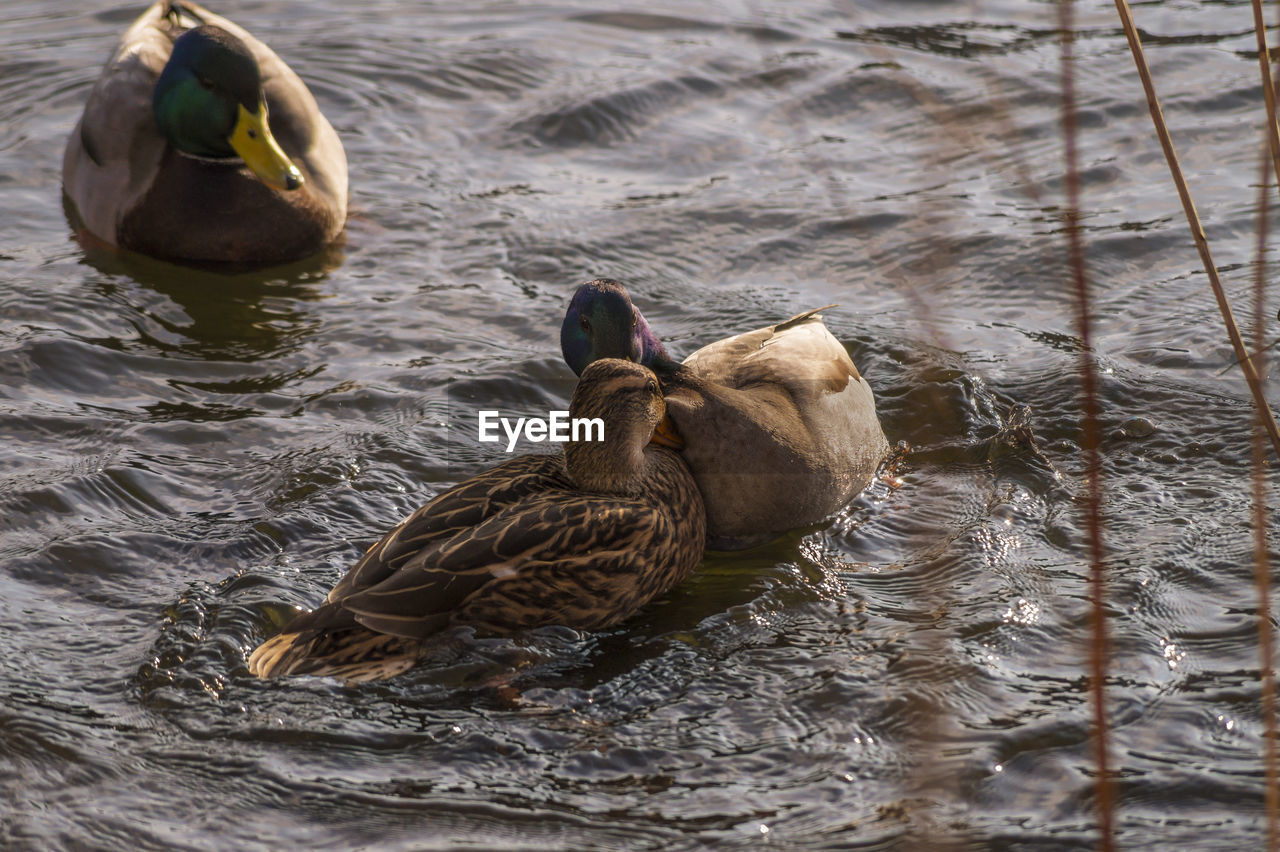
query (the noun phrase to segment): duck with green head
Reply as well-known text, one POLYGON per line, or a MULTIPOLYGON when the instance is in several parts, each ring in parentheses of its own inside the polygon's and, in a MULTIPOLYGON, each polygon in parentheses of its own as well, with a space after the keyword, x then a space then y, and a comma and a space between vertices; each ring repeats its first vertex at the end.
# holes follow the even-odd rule
POLYGON ((709 545, 717 549, 740 549, 763 543, 787 530, 819 523, 843 507, 868 484, 888 450, 869 384, 859 373, 842 344, 828 332, 817 310, 803 313, 781 323, 729 337, 700 348, 681 363, 672 358, 619 281, 598 278, 580 286, 572 298, 560 331, 563 359, 578 375, 598 358, 624 358, 646 365, 658 375, 667 394, 667 410, 683 441, 682 458, 689 465, 707 506, 709 545))
POLYGON ((188 2, 158 2, 131 25, 91 92, 81 119, 70 138, 63 160, 63 189, 85 229, 104 242, 166 259, 258 263, 290 261, 316 252, 338 236, 346 220, 347 164, 341 142, 302 81, 270 48, 233 23, 188 2))
POLYGON ((604 359, 584 370, 569 407, 571 416, 603 420, 603 440, 572 440, 561 455, 530 455, 512 459, 444 491, 370 548, 315 610, 298 616, 282 633, 259 646, 248 659, 250 672, 264 678, 288 674, 331 675, 355 682, 390 676, 410 668, 432 636, 452 626, 469 626, 484 634, 504 634, 550 624, 592 631, 617 624, 685 578, 701 559, 705 545, 705 514, 702 500, 687 468, 670 446, 661 391, 651 370, 628 361, 604 359))

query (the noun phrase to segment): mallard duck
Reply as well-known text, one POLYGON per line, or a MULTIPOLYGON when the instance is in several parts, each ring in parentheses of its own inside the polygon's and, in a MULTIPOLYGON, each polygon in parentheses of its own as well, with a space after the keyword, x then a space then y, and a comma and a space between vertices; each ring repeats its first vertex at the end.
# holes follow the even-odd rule
POLYGON ((468 625, 484 633, 503 634, 548 624, 593 631, 617 624, 685 578, 700 560, 705 544, 705 508, 690 473, 670 446, 670 433, 662 428, 666 410, 657 380, 647 367, 607 358, 585 369, 571 401, 570 416, 603 420, 603 440, 570 440, 561 455, 530 455, 509 460, 438 495, 373 546, 330 592, 323 606, 297 617, 281 634, 259 646, 248 659, 249 671, 263 678, 287 674, 331 675, 354 681, 387 677, 411 667, 428 638, 447 627, 468 625))
POLYGON ((738 549, 760 544, 787 530, 817 523, 840 509, 869 482, 889 448, 877 417, 872 391, 840 342, 827 330, 817 310, 800 314, 779 324, 739 334, 700 348, 679 364, 671 358, 621 284, 608 278, 583 283, 573 296, 561 328, 561 350, 568 365, 579 374, 597 358, 625 358, 651 367, 663 382, 668 412, 685 444, 681 454, 696 479, 707 509, 710 546, 715 549, 738 549))
POLYGON ((312 254, 334 239, 344 227, 347 205, 347 164, 342 144, 304 83, 270 48, 230 21, 186 1, 155 3, 129 27, 90 93, 82 117, 69 138, 63 161, 63 189, 87 231, 110 244, 166 259, 252 263, 282 262, 312 254))

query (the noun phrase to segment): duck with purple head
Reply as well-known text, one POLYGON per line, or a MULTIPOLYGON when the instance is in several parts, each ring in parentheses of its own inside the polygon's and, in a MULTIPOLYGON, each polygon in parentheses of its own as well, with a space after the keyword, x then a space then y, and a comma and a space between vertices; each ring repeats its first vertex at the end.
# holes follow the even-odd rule
POLYGON ((624 358, 646 365, 658 375, 667 394, 667 409, 685 445, 682 451, 706 503, 709 545, 717 549, 739 549, 763 543, 789 529, 816 524, 840 509, 868 484, 889 447, 877 417, 871 387, 859 373, 842 344, 827 330, 817 310, 800 314, 784 322, 737 335, 703 346, 679 364, 672 358, 618 281, 598 278, 581 285, 572 298, 561 329, 562 355, 577 374, 598 358, 624 358))

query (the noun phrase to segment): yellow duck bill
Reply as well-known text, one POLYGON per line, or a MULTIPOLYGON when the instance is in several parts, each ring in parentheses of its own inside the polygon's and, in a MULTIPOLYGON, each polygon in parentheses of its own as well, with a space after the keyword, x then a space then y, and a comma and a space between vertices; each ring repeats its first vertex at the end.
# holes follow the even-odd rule
POLYGON ((260 102, 257 113, 251 113, 241 104, 238 108, 238 120, 229 141, 232 147, 258 179, 268 186, 278 190, 289 191, 299 188, 305 182, 302 174, 280 147, 271 132, 267 122, 267 109, 265 103, 260 102))

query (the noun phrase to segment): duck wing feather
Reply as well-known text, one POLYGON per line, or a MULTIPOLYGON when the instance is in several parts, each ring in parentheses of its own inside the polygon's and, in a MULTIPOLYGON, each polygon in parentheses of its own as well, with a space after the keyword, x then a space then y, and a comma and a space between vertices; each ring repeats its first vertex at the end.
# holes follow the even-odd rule
POLYGON ((782 323, 719 340, 692 353, 677 370, 667 400, 668 412, 685 440, 684 456, 705 498, 713 546, 734 549, 761 542, 779 531, 815 523, 843 506, 869 480, 888 447, 876 416, 873 395, 843 346, 824 326, 818 309, 802 313, 782 323))

